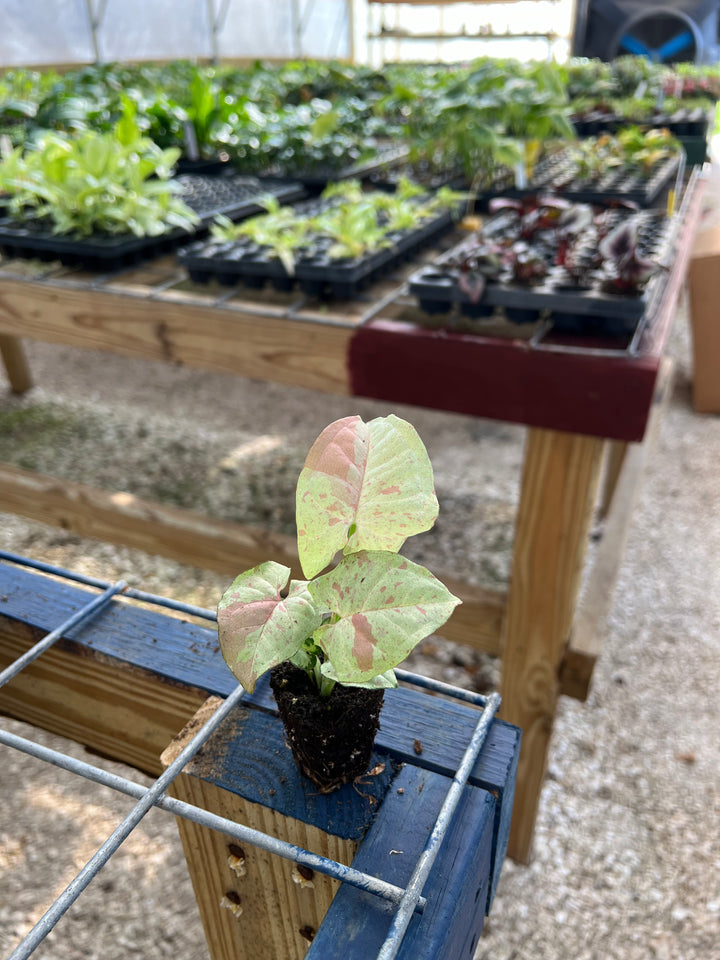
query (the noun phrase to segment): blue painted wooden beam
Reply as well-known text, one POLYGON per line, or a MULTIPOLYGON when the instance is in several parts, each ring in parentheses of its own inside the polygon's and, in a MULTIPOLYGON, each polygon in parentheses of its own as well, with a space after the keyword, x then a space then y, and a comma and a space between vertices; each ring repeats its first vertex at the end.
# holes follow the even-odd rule
MULTIPOLYGON (((428 902, 423 914, 413 916, 398 953, 399 960, 464 960, 472 957, 482 929, 492 873, 496 798, 477 787, 466 787, 449 832, 441 848, 423 892, 428 902)), ((451 782, 447 778, 416 767, 404 766, 388 791, 380 811, 353 861, 353 866, 402 887, 406 886, 451 782)), ((305 960, 374 960, 387 934, 394 912, 392 905, 360 890, 343 885, 337 893, 305 960)))
MULTIPOLYGON (((237 684, 220 655, 215 629, 195 625, 162 613, 116 602, 86 625, 74 629, 62 643, 62 651, 70 657, 96 658, 99 662, 112 664, 119 684, 125 680, 130 692, 138 671, 157 682, 194 690, 200 695, 227 695, 237 684)), ((462 704, 402 689, 387 691, 376 746, 377 753, 397 763, 410 763, 444 776, 453 776, 477 720, 477 711, 462 704), (428 723, 427 705, 433 704, 432 722, 428 723), (421 743, 423 752, 418 757, 414 741, 421 743)), ((34 638, 54 628, 96 594, 65 581, 57 581, 12 564, 0 563, 0 622, 7 629, 34 638)), ((518 728, 496 720, 470 777, 470 784, 490 792, 497 801, 493 815, 492 865, 487 907, 492 902, 507 844, 520 739, 518 728)), ((274 714, 274 704, 264 677, 249 702, 261 711, 274 714)), ((159 756, 167 743, 147 744, 159 756)), ((139 714, 153 706, 139 701, 136 708, 139 714)), ((1 692, 0 709, 6 709, 1 692)), ((102 689, 94 692, 100 702, 102 689)), ((109 705, 103 701, 105 714, 109 705)))
MULTIPOLYGON (((282 817, 310 824, 332 835, 361 842, 352 866, 401 887, 407 886, 452 782, 450 778, 407 762, 400 766, 379 755, 372 761, 386 760, 381 772, 322 797, 310 782, 297 774, 278 719, 267 713, 241 707, 234 711, 187 769, 187 776, 209 782, 222 795, 231 794, 279 813, 282 817)), ((458 960, 472 956, 482 928, 491 889, 495 857, 498 797, 478 787, 466 786, 423 893, 428 903, 422 915, 414 915, 398 956, 404 960, 458 960)), ((342 885, 320 927, 307 957, 319 960, 373 960, 393 920, 394 906, 367 892, 342 885)), ((430 746, 437 725, 435 713, 443 701, 415 691, 408 691, 408 703, 425 713, 422 734, 430 746)))

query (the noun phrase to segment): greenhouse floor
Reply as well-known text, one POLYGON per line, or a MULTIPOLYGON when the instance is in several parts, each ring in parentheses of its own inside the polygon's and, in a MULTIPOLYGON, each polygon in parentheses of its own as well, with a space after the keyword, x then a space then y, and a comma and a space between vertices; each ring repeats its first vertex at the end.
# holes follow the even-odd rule
MULTIPOLYGON (((490 960, 708 960, 720 940, 720 799, 717 778, 720 670, 720 419, 692 412, 688 324, 679 317, 670 346, 677 363, 674 393, 651 458, 634 518, 602 655, 587 704, 562 698, 537 823, 534 860, 528 868, 506 862, 495 905, 475 957, 490 960)), ((96 484, 291 533, 293 485, 308 445, 330 419, 357 412, 366 418, 388 412, 384 405, 41 344, 26 344, 36 387, 23 398, 11 398, 0 373, 0 460, 48 474, 96 484)), ((154 810, 36 953, 39 960, 205 959, 207 951, 175 827, 169 816, 154 810)), ((129 802, 13 752, 3 752, 0 824, 0 954, 6 956, 127 811, 129 802)), ((411 554, 434 568, 496 584, 507 575, 523 430, 513 426, 402 408, 424 438, 434 464, 441 514, 436 533, 419 539, 411 554)), ((2 547, 113 581, 121 577, 146 589, 213 607, 228 579, 2 514, 2 547)), ((483 689, 498 679, 495 666, 480 654, 431 639, 413 659, 412 668, 483 689)), ((35 731, 36 738, 82 756, 83 748, 35 731)), ((11 730, 28 731, 24 724, 3 720, 11 730)))

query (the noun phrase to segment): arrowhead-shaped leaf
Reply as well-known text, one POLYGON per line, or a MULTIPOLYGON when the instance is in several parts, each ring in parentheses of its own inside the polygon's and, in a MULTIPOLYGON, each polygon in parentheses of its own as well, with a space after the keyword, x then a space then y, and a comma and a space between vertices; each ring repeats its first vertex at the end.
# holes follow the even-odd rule
POLYGON ((438 506, 433 487, 433 473, 426 449, 412 425, 393 415, 365 423, 356 415, 332 423, 321 433, 309 453, 297 485, 297 519, 299 555, 304 574, 310 579, 328 565, 339 549, 348 553, 364 550, 398 551, 407 537, 429 529, 437 518, 438 506))
POLYGON ((311 595, 319 607, 332 610, 341 619, 323 625, 314 632, 313 639, 322 649, 340 682, 356 683, 386 672, 404 660, 417 643, 443 624, 459 601, 425 568, 393 553, 382 551, 364 551, 346 556, 336 568, 308 585, 311 595))
POLYGON ((322 620, 304 582, 292 581, 287 598, 281 598, 281 591, 287 586, 291 569, 275 562, 265 562, 247 571, 238 577, 224 594, 218 606, 218 634, 223 657, 235 676, 248 691, 252 692, 259 677, 270 668, 291 657, 320 624, 322 620))

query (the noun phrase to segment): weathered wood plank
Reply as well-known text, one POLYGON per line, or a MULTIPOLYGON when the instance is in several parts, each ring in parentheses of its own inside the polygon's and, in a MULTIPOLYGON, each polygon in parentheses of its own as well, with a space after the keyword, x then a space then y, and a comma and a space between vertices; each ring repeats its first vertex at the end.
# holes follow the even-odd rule
MULTIPOLYGON (((127 756, 121 758, 157 776, 160 754, 209 695, 225 696, 237 686, 219 651, 216 630, 122 602, 115 602, 84 626, 77 627, 62 641, 0 690, 0 710, 82 742, 107 755, 120 757, 129 739, 132 754, 143 759, 142 763, 127 756), (177 697, 160 724, 149 723, 170 697, 177 697), (104 728, 96 729, 95 711, 106 705, 104 728), (139 676, 147 683, 138 697, 139 676), (158 705, 152 703, 156 686, 158 705), (111 698, 105 689, 111 681, 111 698)), ((415 755, 414 740, 423 741, 428 725, 426 714, 409 690, 387 691, 376 746, 379 752, 389 753, 399 761, 410 760, 446 775, 455 772, 478 716, 476 711, 436 697, 438 730, 431 729, 421 757, 415 755)), ((7 563, 0 563, 0 665, 4 666, 30 646, 34 639, 55 628, 97 594, 7 563)), ((517 744, 518 730, 496 720, 471 776, 471 784, 503 794, 508 776, 507 761, 508 743, 517 744)), ((259 709, 275 713, 265 676, 250 701, 259 709)), ((500 806, 506 811, 513 801, 510 796, 500 806)))
POLYGON ((603 444, 602 439, 544 430, 531 430, 528 434, 510 586, 503 665, 502 689, 504 718, 522 728, 525 743, 518 773, 515 813, 510 842, 510 855, 524 862, 528 857, 559 692, 559 671, 570 635, 598 480, 603 444))
POLYGON ((0 285, 0 333, 86 348, 112 351, 129 357, 140 357, 235 374, 337 394, 349 394, 346 359, 352 329, 269 316, 255 316, 226 308, 179 302, 171 299, 134 297, 102 290, 76 288, 4 279, 0 285))
POLYGON ((621 441, 607 441, 605 460, 605 474, 598 506, 598 515, 601 520, 606 516, 610 508, 615 493, 629 444, 621 441))
MULTIPOLYGON (((175 789, 176 796, 327 856, 349 863, 349 856, 360 843, 354 866, 405 887, 452 781, 448 777, 419 768, 417 754, 399 767, 385 758, 385 768, 356 788, 351 784, 328 796, 319 796, 310 782, 298 777, 277 718, 241 708, 235 711, 186 769, 175 789)), ((299 889, 292 879, 293 866, 257 851, 243 850, 246 870, 242 876, 233 876, 228 864, 228 838, 180 822, 189 868, 194 879, 213 960, 302 958, 312 935, 320 928, 310 956, 352 960, 374 955, 386 934, 393 913, 383 901, 343 886, 320 927, 335 887, 314 874, 314 889, 299 889), (229 891, 241 910, 233 914, 219 906, 229 891)), ((430 902, 422 918, 414 919, 399 956, 451 960, 471 953, 481 930, 496 865, 496 845, 500 863, 506 837, 497 836, 498 806, 512 789, 518 740, 505 742, 503 760, 507 780, 497 796, 476 787, 467 787, 424 892, 430 902)), ((408 705, 420 705, 427 719, 424 736, 428 749, 443 726, 443 701, 414 691, 403 691, 408 705)), ((163 757, 170 763, 198 724, 194 722, 163 757)))
MULTIPOLYGON (((472 957, 483 925, 493 842, 494 799, 489 793, 467 787, 424 890, 428 905, 422 915, 413 917, 398 954, 400 960, 456 960, 472 957)), ((352 865, 399 886, 406 886, 450 783, 444 778, 406 766, 400 771, 352 865)), ((337 895, 307 955, 308 960, 365 960, 376 955, 388 932, 393 915, 392 905, 344 884, 337 895)))
MULTIPOLYGON (((235 576, 243 570, 269 559, 291 566, 293 577, 302 579, 295 539, 259 528, 214 520, 198 513, 148 501, 124 492, 114 492, 38 474, 0 463, 0 511, 5 511, 87 536, 165 556, 180 562, 235 576)), ((453 593, 463 600, 441 632, 448 639, 467 644, 494 655, 499 655, 506 593, 466 584, 438 573, 453 593)))
POLYGON ((214 520, 199 513, 145 500, 127 492, 113 492, 44 475, 0 463, 0 511, 5 511, 87 536, 168 557, 180 562, 235 576, 244 569, 273 558, 292 567, 294 578, 302 577, 294 539, 261 528, 214 520))
POLYGON ((24 393, 32 387, 32 378, 22 346, 21 341, 15 336, 0 335, 0 352, 6 371, 9 384, 13 393, 20 394, 24 393))
MULTIPOLYGON (((292 756, 284 743, 281 723, 277 718, 241 707, 233 712, 173 784, 170 791, 177 798, 337 861, 349 865, 393 777, 395 768, 390 764, 357 794, 350 785, 329 796, 320 796, 310 782, 298 777, 292 756)), ((323 874, 314 872, 309 883, 302 884, 294 864, 250 846, 242 846, 242 865, 232 858, 230 838, 179 818, 178 824, 212 960, 302 960, 312 935, 317 931, 340 884, 323 874)), ((168 766, 221 700, 209 701, 163 754, 163 763, 168 766)))

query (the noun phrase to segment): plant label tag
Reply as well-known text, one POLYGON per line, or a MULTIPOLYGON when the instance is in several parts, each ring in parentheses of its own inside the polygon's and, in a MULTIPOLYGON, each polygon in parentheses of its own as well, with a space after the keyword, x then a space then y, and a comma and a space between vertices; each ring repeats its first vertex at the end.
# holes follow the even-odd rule
POLYGON ((515 178, 515 185, 517 189, 527 189, 527 173, 525 161, 521 160, 516 163, 514 168, 515 178))
POLYGON ((647 81, 642 80, 638 85, 635 91, 634 96, 635 99, 641 99, 645 96, 648 86, 647 81))
POLYGON ((2 134, 0 137, 0 157, 4 158, 8 156, 12 153, 12 143, 9 136, 6 134, 2 134))
POLYGON ((199 159, 199 150, 194 126, 190 120, 183 122, 185 153, 188 159, 193 161, 199 159))

